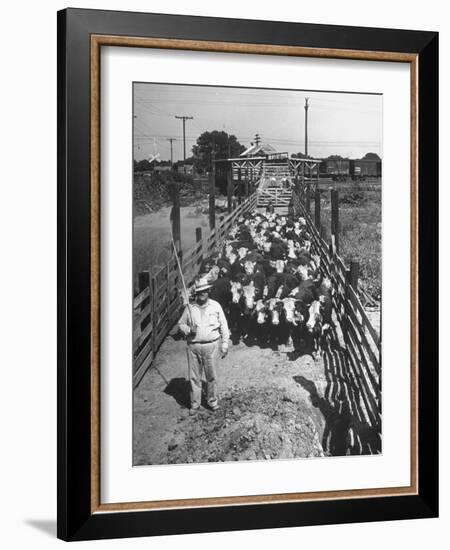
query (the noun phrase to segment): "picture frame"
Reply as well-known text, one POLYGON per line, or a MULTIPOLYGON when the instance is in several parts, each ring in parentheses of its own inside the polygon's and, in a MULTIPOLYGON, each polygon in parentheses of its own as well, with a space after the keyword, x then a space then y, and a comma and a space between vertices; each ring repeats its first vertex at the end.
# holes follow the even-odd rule
POLYGON ((336 26, 76 9, 58 11, 58 537, 64 540, 80 540, 267 528, 436 517, 438 513, 438 292, 437 287, 438 233, 438 34, 433 32, 336 26), (100 369, 100 195, 100 50, 106 46, 301 57, 383 61, 409 64, 411 72, 411 267, 411 482, 409 487, 211 498, 186 501, 123 502, 112 505, 101 503, 100 369))

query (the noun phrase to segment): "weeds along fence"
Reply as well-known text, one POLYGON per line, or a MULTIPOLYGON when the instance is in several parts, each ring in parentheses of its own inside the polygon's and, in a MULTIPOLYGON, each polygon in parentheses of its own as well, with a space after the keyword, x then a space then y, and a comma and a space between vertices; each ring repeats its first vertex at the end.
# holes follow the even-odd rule
POLYGON ((381 434, 381 340, 370 321, 358 295, 358 264, 353 262, 347 267, 338 253, 339 236, 338 231, 339 209, 338 194, 336 190, 332 190, 332 228, 331 243, 324 241, 320 218, 320 194, 317 190, 315 194, 314 222, 311 216, 311 199, 309 188, 297 187, 293 193, 292 206, 295 214, 304 217, 311 238, 313 253, 320 255, 320 268, 323 274, 331 280, 333 289, 333 307, 341 329, 351 376, 358 389, 361 407, 371 428, 381 434))
MULTIPOLYGON (((173 253, 171 259, 155 273, 144 271, 138 274, 139 293, 134 297, 133 310, 133 380, 134 388, 138 385, 145 373, 151 365, 156 353, 164 339, 180 317, 183 306, 182 283, 175 255, 173 253)), ((255 192, 244 201, 232 212, 224 217, 210 233, 207 237, 202 236, 201 228, 196 229, 196 244, 181 255, 180 260, 185 281, 187 285, 191 285, 197 275, 203 258, 208 256, 222 245, 229 231, 239 216, 255 209, 257 198, 255 192)))

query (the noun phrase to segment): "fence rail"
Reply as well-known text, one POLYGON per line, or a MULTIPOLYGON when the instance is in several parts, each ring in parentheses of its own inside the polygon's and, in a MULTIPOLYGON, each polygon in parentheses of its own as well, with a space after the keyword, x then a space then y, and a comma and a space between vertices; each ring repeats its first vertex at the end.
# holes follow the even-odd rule
MULTIPOLYGON (((336 235, 332 235, 332 242, 328 243, 323 239, 320 222, 320 204, 316 204, 315 211, 315 220, 313 221, 310 214, 310 202, 309 189, 298 187, 293 194, 293 208, 295 213, 303 217, 311 237, 313 252, 320 256, 320 268, 323 274, 331 280, 334 291, 332 300, 335 313, 340 325, 345 344, 349 370, 358 390, 361 408, 365 414, 366 420, 372 428, 381 434, 381 341, 380 337, 372 325, 358 296, 357 281, 353 266, 346 267, 336 248, 336 235)), ((316 193, 316 201, 320 199, 320 194, 316 193)))
POLYGON ((257 205, 260 207, 265 207, 271 204, 275 207, 280 206, 289 206, 291 199, 292 195, 292 191, 281 188, 274 187, 270 188, 271 187, 263 189, 257 191, 257 205))
MULTIPOLYGON (((138 276, 139 284, 139 293, 134 297, 133 338, 133 382, 134 388, 138 385, 145 373, 151 365, 156 353, 162 342, 179 318, 183 307, 182 288, 182 283, 175 255, 173 253, 167 264, 159 268, 157 272, 152 274, 148 271, 140 272, 138 276)), ((204 256, 210 255, 213 251, 221 246, 238 217, 247 212, 255 209, 257 200, 256 192, 245 200, 233 211, 221 220, 208 236, 203 237, 200 229, 196 231, 196 243, 181 255, 180 261, 187 286, 191 285, 197 275, 204 256)))

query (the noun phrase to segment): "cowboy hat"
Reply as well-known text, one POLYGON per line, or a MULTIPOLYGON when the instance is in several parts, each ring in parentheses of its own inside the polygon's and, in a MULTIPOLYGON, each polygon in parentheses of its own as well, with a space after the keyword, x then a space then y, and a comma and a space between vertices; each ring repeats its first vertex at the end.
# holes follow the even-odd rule
POLYGON ((204 277, 197 280, 194 287, 194 292, 197 293, 203 292, 207 290, 211 289, 212 286, 206 277, 204 277))

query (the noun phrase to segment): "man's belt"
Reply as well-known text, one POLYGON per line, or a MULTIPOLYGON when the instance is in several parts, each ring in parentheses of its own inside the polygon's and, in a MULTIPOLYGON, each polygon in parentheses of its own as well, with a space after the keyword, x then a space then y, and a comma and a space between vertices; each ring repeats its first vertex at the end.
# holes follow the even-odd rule
POLYGON ((218 341, 220 337, 219 337, 215 339, 210 341, 205 342, 191 341, 187 342, 190 344, 210 344, 218 341))

